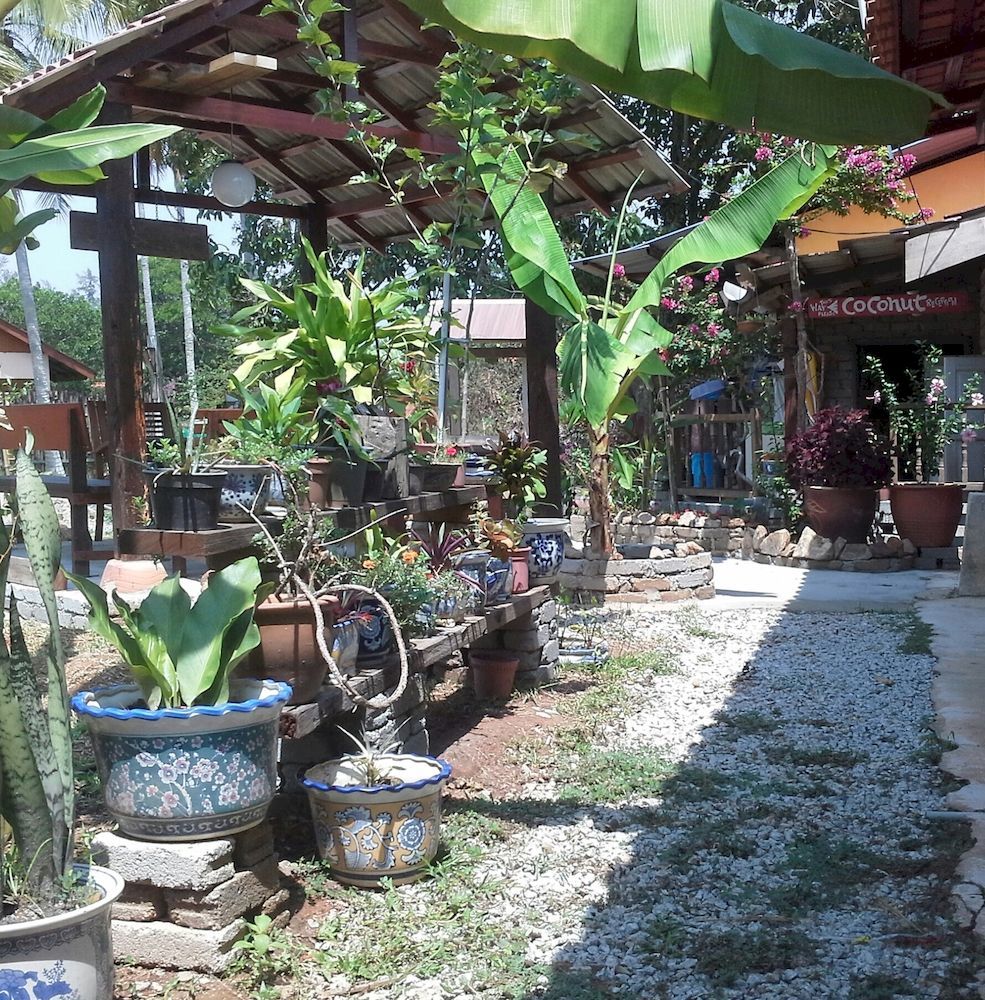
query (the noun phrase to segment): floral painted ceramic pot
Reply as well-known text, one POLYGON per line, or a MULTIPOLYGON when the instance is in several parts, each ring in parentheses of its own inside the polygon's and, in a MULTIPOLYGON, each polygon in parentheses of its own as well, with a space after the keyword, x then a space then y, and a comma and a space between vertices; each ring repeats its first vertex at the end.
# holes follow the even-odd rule
POLYGON ((346 675, 353 673, 357 670, 360 645, 360 622, 354 617, 347 617, 334 623, 332 627, 332 637, 331 654, 341 672, 346 675))
POLYGON ((226 477, 220 494, 219 507, 219 521, 223 523, 245 523, 251 521, 250 509, 258 516, 263 514, 269 501, 272 482, 274 475, 272 468, 265 465, 232 465, 225 467, 226 477))
POLYGON ((385 613, 378 601, 370 597, 358 600, 352 606, 352 616, 357 623, 358 645, 357 655, 360 669, 368 668, 391 657, 396 649, 396 643, 389 617, 385 613))
POLYGON ((366 787, 364 770, 352 757, 336 758, 309 769, 302 780, 308 794, 320 856, 328 863, 333 877, 346 884, 375 887, 385 878, 398 885, 418 880, 426 874, 426 867, 435 855, 440 840, 441 794, 452 769, 446 761, 431 757, 405 754, 377 754, 375 762, 393 784, 366 787))
POLYGON ((124 685, 76 694, 72 701, 75 711, 87 719, 107 808, 125 834, 148 840, 171 841, 196 840, 229 835, 262 823, 277 786, 277 742, 280 711, 291 694, 291 686, 283 682, 234 679, 231 683, 231 702, 223 705, 149 711, 142 707, 142 695, 135 684, 124 685))
POLYGON ((568 520, 564 518, 533 518, 524 522, 522 545, 530 548, 529 563, 530 586, 539 586, 553 583, 557 580, 563 559, 568 520))
POLYGON ((488 562, 486 577, 486 603, 490 605, 501 603, 509 599, 512 595, 513 567, 511 560, 491 557, 488 562))
POLYGON ((0 923, 0 997, 16 1000, 46 1000, 63 996, 68 1000, 106 1000, 113 995, 114 968, 111 935, 111 906, 124 889, 124 882, 114 871, 94 866, 75 865, 79 879, 92 883, 95 900, 76 909, 45 918, 13 923, 0 923))
POLYGON ((473 607, 466 609, 469 613, 481 614, 484 606, 487 589, 486 578, 490 555, 486 550, 477 549, 460 553, 453 557, 452 562, 456 573, 474 590, 476 599, 473 607))

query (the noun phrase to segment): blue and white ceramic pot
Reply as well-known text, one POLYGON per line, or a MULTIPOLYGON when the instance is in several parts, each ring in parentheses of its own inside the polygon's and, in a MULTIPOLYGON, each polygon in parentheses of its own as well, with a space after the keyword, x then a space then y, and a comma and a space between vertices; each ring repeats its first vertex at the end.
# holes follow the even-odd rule
POLYGON ((353 757, 336 758, 309 769, 302 780, 309 798, 320 857, 328 862, 332 876, 345 884, 375 887, 385 878, 396 884, 414 882, 425 875, 427 866, 434 857, 440 840, 441 794, 452 769, 448 763, 437 758, 406 754, 380 754, 373 761, 391 784, 367 787, 364 769, 353 757))
POLYGON ((131 684, 78 693, 72 700, 74 710, 87 720, 107 808, 125 834, 148 840, 169 841, 201 840, 239 832, 262 822, 277 786, 277 742, 280 711, 291 694, 291 686, 283 682, 234 679, 231 683, 231 702, 223 705, 147 711, 138 686, 131 684))
POLYGON ((77 865, 76 872, 80 880, 92 885, 93 901, 76 909, 50 917, 21 922, 0 924, 0 997, 21 1000, 49 1000, 60 996, 70 1000, 106 1000, 113 995, 114 969, 111 936, 111 907, 124 888, 124 882, 116 873, 101 867, 77 865))
POLYGON ((481 614, 485 604, 487 589, 487 572, 490 556, 488 550, 476 549, 459 553, 452 558, 452 564, 456 572, 470 587, 474 594, 475 600, 472 608, 466 608, 467 613, 481 614))
POLYGON ((489 559, 486 574, 486 603, 492 605, 502 603, 512 597, 513 565, 510 559, 501 559, 494 556, 489 559))
POLYGON ((267 465, 243 465, 237 464, 225 466, 226 478, 220 494, 219 507, 219 521, 223 523, 245 523, 251 521, 250 513, 251 509, 258 517, 264 513, 269 500, 274 471, 267 465))
POLYGON ((354 673, 357 669, 360 644, 359 621, 355 618, 350 616, 334 623, 332 627, 332 641, 331 650, 332 656, 341 672, 346 675, 354 673))
POLYGON ((557 580, 563 559, 566 536, 569 524, 567 518, 534 518, 524 521, 522 545, 530 548, 529 563, 530 586, 539 586, 553 583, 557 580))
POLYGON ((396 642, 389 617, 376 599, 369 597, 365 597, 357 600, 352 607, 352 616, 357 622, 359 669, 367 669, 389 658, 396 652, 396 642))

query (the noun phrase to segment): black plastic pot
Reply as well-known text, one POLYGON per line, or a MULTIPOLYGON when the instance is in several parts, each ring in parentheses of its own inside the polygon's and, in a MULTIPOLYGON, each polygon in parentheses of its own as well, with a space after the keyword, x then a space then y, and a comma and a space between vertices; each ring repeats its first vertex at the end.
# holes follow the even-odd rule
POLYGON ((226 480, 226 471, 184 473, 150 468, 144 471, 150 487, 150 498, 154 527, 161 530, 194 531, 215 530, 218 526, 218 516, 221 491, 226 480))
POLYGON ((310 476, 309 491, 310 504, 315 508, 357 506, 363 502, 367 467, 367 462, 350 456, 341 448, 336 452, 327 452, 305 463, 310 476))
POLYGON ((409 469, 411 494, 416 495, 426 492, 442 492, 453 487, 460 465, 456 464, 424 464, 420 465, 411 465, 409 469))

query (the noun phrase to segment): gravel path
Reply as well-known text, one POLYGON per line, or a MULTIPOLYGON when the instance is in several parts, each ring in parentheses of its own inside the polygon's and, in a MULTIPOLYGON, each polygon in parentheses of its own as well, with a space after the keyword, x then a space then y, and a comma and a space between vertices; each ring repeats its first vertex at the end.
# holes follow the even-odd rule
MULTIPOLYGON (((898 614, 823 615, 750 610, 709 615, 691 607, 670 613, 607 613, 605 635, 641 650, 663 649, 675 654, 675 671, 634 675, 629 706, 595 729, 594 746, 577 750, 578 766, 603 768, 590 804, 563 806, 571 782, 539 783, 522 791, 531 818, 524 828, 486 850, 476 882, 496 883, 485 906, 493 922, 526 935, 526 965, 545 969, 527 993, 509 992, 474 971, 465 954, 441 973, 365 995, 392 1000, 516 996, 571 1000, 605 997, 892 1000, 896 997, 957 998, 978 996, 976 945, 948 917, 948 883, 967 828, 961 823, 927 822, 925 814, 941 807, 942 797, 929 731, 932 657, 900 652, 912 619, 898 614), (600 800, 598 788, 628 789, 617 802, 600 800)), ((428 884, 411 888, 411 901, 427 906, 428 884)))

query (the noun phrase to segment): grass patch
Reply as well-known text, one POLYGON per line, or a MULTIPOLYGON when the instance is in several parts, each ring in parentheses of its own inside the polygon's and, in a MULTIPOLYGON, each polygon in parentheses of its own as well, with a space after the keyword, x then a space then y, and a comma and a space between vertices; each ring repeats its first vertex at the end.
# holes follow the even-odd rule
POLYGON ((657 754, 650 752, 630 752, 618 750, 601 750, 588 748, 581 753, 577 761, 566 766, 559 781, 559 793, 561 801, 571 805, 600 804, 619 804, 635 798, 654 798, 664 794, 668 781, 674 774, 674 765, 657 754))
POLYGON ((650 650, 643 652, 630 652, 611 657, 606 667, 621 679, 625 679, 632 675, 643 673, 650 673, 660 675, 672 675, 679 672, 675 655, 667 650, 650 650))
POLYGON ((733 738, 741 735, 752 735, 769 733, 773 732, 782 724, 780 720, 770 715, 754 711, 744 711, 742 712, 725 712, 721 713, 718 720, 720 724, 729 727, 730 732, 725 735, 733 738))
POLYGON ((668 915, 656 915, 644 927, 646 937, 641 948, 648 954, 665 958, 677 958, 686 955, 685 946, 693 936, 678 919, 668 915))
POLYGON ((746 859, 754 855, 757 843, 752 838, 739 834, 736 829, 737 820, 730 818, 714 820, 692 822, 683 837, 676 843, 665 850, 662 855, 664 861, 679 871, 686 871, 699 853, 713 853, 723 857, 746 859))
POLYGON ((804 747, 789 743, 778 743, 764 749, 764 753, 767 759, 774 764, 798 767, 810 767, 823 766, 848 769, 868 760, 868 754, 860 751, 850 751, 824 747, 804 747))
POLYGON ((815 944, 806 934, 796 930, 762 930, 752 931, 732 930, 720 933, 703 935, 694 951, 697 959, 697 970, 706 976, 717 987, 731 987, 740 977, 753 973, 763 974, 795 968, 813 960, 816 954, 815 944))
POLYGON ((902 978, 887 974, 873 973, 853 982, 848 1000, 895 1000, 902 996, 918 996, 917 992, 911 984, 902 978))
POLYGON ((720 633, 708 626, 702 614, 692 609, 688 609, 680 612, 680 620, 686 634, 693 638, 704 639, 717 639, 721 637, 720 633))
POLYGON ((933 627, 925 622, 913 611, 899 615, 899 626, 902 636, 898 649, 901 654, 910 655, 932 655, 932 640, 934 633, 933 627))

